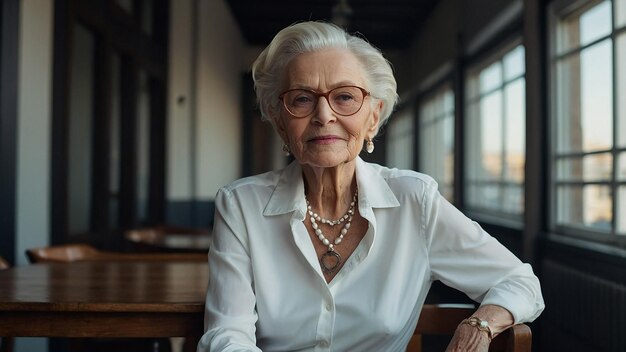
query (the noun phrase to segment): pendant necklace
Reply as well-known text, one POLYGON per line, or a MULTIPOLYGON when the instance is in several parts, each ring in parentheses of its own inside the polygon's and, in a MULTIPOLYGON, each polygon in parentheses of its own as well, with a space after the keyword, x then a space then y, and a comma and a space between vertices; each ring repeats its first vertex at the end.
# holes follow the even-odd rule
POLYGON ((309 201, 305 198, 307 205, 307 211, 310 217, 311 225, 317 237, 323 244, 327 246, 327 251, 321 255, 319 259, 322 269, 326 273, 332 273, 342 264, 342 259, 339 253, 334 250, 335 246, 340 244, 350 227, 356 203, 358 191, 356 190, 347 212, 343 216, 336 220, 331 220, 323 218, 313 211, 309 201), (340 232, 339 236, 335 238, 332 242, 326 238, 317 222, 331 226, 331 227, 346 222, 340 232))

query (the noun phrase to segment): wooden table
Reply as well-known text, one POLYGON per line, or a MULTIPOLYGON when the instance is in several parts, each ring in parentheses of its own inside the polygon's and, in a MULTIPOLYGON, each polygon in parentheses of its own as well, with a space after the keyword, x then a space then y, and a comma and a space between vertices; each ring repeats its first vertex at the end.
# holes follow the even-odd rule
POLYGON ((202 262, 158 262, 122 261, 109 262, 44 263, 14 268, 0 272, 0 336, 47 337, 184 337, 193 347, 203 332, 204 299, 208 280, 208 265, 202 262))

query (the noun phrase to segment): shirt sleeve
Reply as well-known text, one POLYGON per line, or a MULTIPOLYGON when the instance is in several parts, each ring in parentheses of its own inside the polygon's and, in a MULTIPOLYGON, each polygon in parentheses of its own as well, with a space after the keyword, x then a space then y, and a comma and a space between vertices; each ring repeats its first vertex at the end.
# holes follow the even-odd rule
POLYGON ((216 196, 216 208, 213 232, 213 242, 209 251, 209 283, 206 297, 204 325, 206 330, 199 342, 197 352, 262 351, 256 346, 255 327, 257 317, 255 306, 256 300, 253 288, 252 272, 246 232, 241 209, 232 193, 222 188, 216 196))
POLYGON ((486 232, 475 222, 470 220, 442 197, 434 186, 430 194, 425 194, 423 221, 429 244, 429 262, 433 279, 438 279, 447 285, 463 292, 482 305, 491 304, 503 307, 511 312, 516 323, 534 321, 545 308, 539 281, 529 264, 522 263, 514 254, 486 232))

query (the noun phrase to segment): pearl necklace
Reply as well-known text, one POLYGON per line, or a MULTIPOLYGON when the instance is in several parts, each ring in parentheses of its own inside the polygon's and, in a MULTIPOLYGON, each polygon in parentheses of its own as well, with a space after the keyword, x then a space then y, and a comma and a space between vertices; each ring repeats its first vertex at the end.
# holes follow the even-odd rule
POLYGON ((352 217, 354 214, 358 191, 354 195, 346 214, 337 220, 329 220, 321 217, 313 211, 309 201, 305 198, 307 205, 307 211, 310 217, 311 225, 314 230, 317 237, 323 244, 327 246, 328 250, 319 257, 322 270, 326 273, 332 273, 340 266, 342 259, 339 253, 334 250, 335 245, 339 245, 343 239, 351 225, 352 217), (333 226, 341 223, 347 220, 347 221, 340 232, 339 236, 335 238, 332 242, 326 238, 318 224, 317 221, 333 226))

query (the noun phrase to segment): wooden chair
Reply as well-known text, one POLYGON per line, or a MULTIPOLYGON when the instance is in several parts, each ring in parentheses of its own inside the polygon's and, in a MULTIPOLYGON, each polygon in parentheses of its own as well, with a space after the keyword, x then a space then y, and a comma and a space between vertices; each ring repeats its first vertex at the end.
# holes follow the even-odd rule
MULTIPOLYGON (((458 325, 464 319, 468 318, 475 312, 475 308, 442 305, 426 304, 423 308, 416 328, 412 339, 407 348, 407 352, 422 352, 422 335, 453 335, 458 325)), ((494 338, 490 345, 489 351, 516 352, 531 352, 532 335, 530 328, 524 324, 518 324, 506 330, 494 338)))
POLYGON ((92 246, 85 244, 67 244, 26 250, 26 255, 31 263, 46 262, 62 262, 67 263, 81 261, 207 261, 207 255, 199 253, 128 253, 104 251, 99 250, 92 246))
MULTIPOLYGON (((11 352, 13 351, 14 343, 14 338, 12 337, 0 337, 0 352, 11 352)), ((10 268, 10 265, 4 258, 0 257, 0 270, 5 270, 10 268)))

